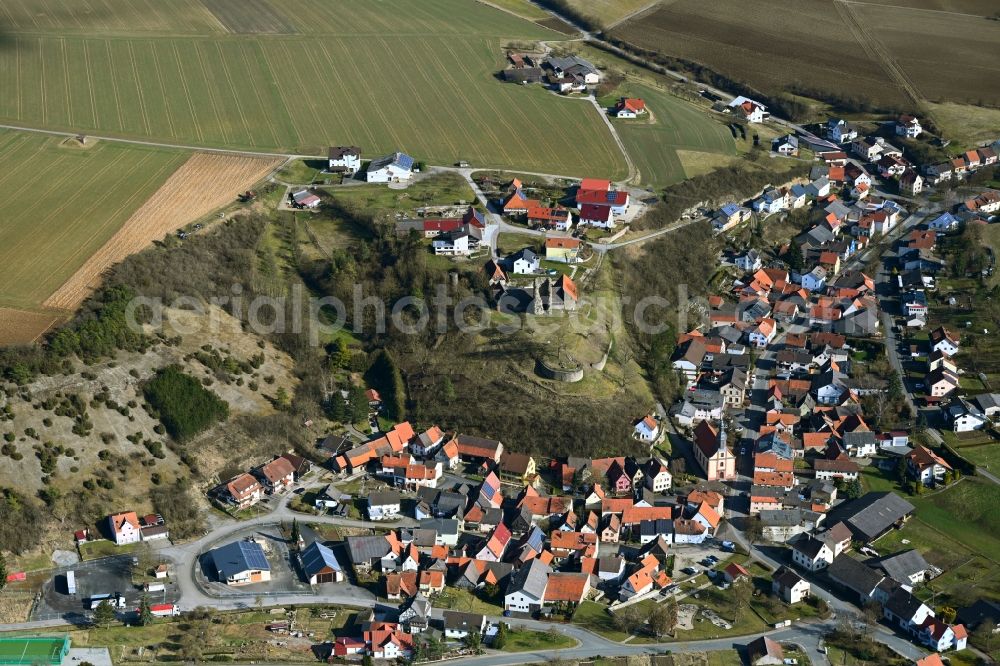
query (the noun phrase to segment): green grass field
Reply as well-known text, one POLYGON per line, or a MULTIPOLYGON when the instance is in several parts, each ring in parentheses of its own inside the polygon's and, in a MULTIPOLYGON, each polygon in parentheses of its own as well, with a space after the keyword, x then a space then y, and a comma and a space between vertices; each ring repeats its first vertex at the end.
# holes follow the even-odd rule
POLYGON ((944 490, 927 495, 906 497, 916 508, 916 513, 902 529, 891 532, 877 542, 875 548, 883 555, 911 548, 917 548, 930 563, 941 568, 944 574, 917 591, 925 599, 938 592, 938 603, 946 602, 956 607, 967 604, 978 597, 1000 595, 1000 572, 997 568, 996 553, 1000 551, 1000 540, 997 536, 999 525, 992 508, 1000 501, 1000 488, 985 480, 969 477, 944 490))
POLYGON ((106 16, 82 12, 69 0, 22 0, 0 51, 0 89, 17 92, 0 97, 0 119, 13 123, 199 145, 321 154, 329 144, 349 143, 361 146, 366 157, 401 149, 431 163, 449 164, 466 159, 478 167, 519 167, 527 170, 618 178, 625 174, 625 161, 594 109, 581 102, 558 97, 538 87, 499 83, 494 74, 502 67, 505 40, 554 39, 558 34, 495 8, 463 0, 431 0, 415 3, 399 0, 345 5, 318 0, 254 1, 268 9, 265 16, 227 0, 173 1, 177 16, 153 12, 129 34, 123 22, 147 4, 138 0, 112 0, 106 16), (48 7, 41 19, 21 5, 48 7), (79 34, 89 26, 94 34, 79 34))
MULTIPOLYGON (((688 102, 657 88, 630 80, 620 87, 618 95, 639 97, 644 100, 651 116, 628 120, 611 119, 640 173, 639 185, 648 186, 666 186, 710 170, 697 166, 698 162, 716 162, 718 166, 736 154, 735 143, 729 130, 705 111, 688 102), (686 155, 683 161, 678 150, 686 155)), ((613 103, 613 97, 602 101, 613 103)))
POLYGON ((21 638, 6 638, 0 639, 0 664, 22 664, 27 663, 38 664, 59 663, 62 656, 62 652, 65 642, 65 637, 25 637, 21 638))
POLYGON ((4 203, 3 222, 0 226, 0 266, 4 266, 4 279, 0 289, 0 307, 35 308, 73 274, 167 178, 188 156, 180 151, 128 146, 106 142, 86 147, 71 147, 60 138, 0 131, 0 162, 5 166, 0 178, 0 200, 4 203))

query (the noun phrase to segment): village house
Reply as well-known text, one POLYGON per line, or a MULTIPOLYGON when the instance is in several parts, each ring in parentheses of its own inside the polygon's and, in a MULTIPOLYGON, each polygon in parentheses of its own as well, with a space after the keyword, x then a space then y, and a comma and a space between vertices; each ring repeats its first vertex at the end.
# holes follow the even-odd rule
POLYGON ((859 133, 856 126, 842 119, 834 118, 828 120, 825 126, 827 136, 836 143, 840 144, 853 142, 858 137, 859 133))
POLYGON ((401 508, 401 504, 400 495, 393 491, 381 491, 369 494, 367 498, 367 508, 369 519, 374 521, 389 520, 400 514, 401 508))
POLYGON ((468 463, 487 463, 491 465, 499 463, 504 450, 503 444, 499 441, 467 435, 458 434, 455 440, 460 458, 468 463))
POLYGON ((825 568, 833 562, 834 556, 832 548, 824 541, 814 536, 806 534, 801 534, 789 541, 792 551, 792 559, 795 564, 811 572, 815 572, 825 568))
POLYGON ((621 119, 636 118, 638 115, 646 114, 646 108, 644 100, 637 98, 632 98, 622 97, 612 110, 612 114, 617 118, 621 119))
POLYGON ((750 666, 769 666, 780 665, 785 663, 783 650, 780 643, 773 640, 766 636, 762 636, 749 643, 746 647, 746 651, 748 662, 750 666))
POLYGON ((300 559, 302 570, 308 583, 312 585, 341 582, 345 579, 343 569, 332 550, 321 542, 315 540, 301 552, 300 559))
POLYGON ((504 452, 500 458, 499 465, 500 479, 522 485, 530 481, 536 474, 536 462, 533 456, 518 453, 504 452))
POLYGON ((579 224, 598 228, 611 229, 616 228, 613 209, 608 206, 602 206, 594 204, 584 204, 580 206, 579 219, 579 224))
POLYGON ((504 596, 504 611, 529 614, 541 610, 545 605, 545 593, 551 571, 550 567, 539 559, 533 559, 527 564, 522 566, 510 576, 504 596))
POLYGON ((910 139, 915 139, 922 133, 922 127, 918 119, 914 115, 905 114, 898 117, 894 124, 896 136, 904 136, 910 139))
POLYGON ((480 614, 446 610, 443 613, 442 619, 445 637, 460 640, 467 638, 472 633, 484 634, 487 624, 486 617, 480 614))
POLYGON ((660 426, 657 420, 651 415, 647 415, 635 423, 634 428, 634 434, 635 438, 642 442, 651 443, 656 441, 660 434, 660 426))
POLYGON ((809 582, 805 580, 790 568, 782 566, 775 573, 772 579, 772 590, 774 594, 778 596, 787 603, 793 605, 802 601, 810 596, 811 587, 809 582))
POLYGON ((257 475, 262 480, 264 487, 269 494, 277 494, 283 492, 291 487, 294 483, 295 473, 293 466, 287 458, 279 457, 263 465, 257 469, 257 475))
POLYGON ((138 516, 134 511, 130 511, 121 513, 110 515, 107 520, 110 535, 115 544, 121 546, 140 542, 142 538, 141 528, 138 516))
POLYGON ((550 237, 545 240, 546 256, 546 260, 564 263, 577 263, 582 247, 582 242, 578 239, 567 237, 550 237))
POLYGON ((736 203, 730 202, 721 206, 713 218, 712 223, 714 231, 718 233, 728 230, 737 225, 750 219, 752 211, 743 207, 736 203))
POLYGON ((788 156, 797 156, 799 153, 799 145, 798 138, 793 134, 787 134, 772 140, 771 147, 772 151, 781 155, 788 156))
POLYGON ((739 269, 745 272, 754 272, 758 270, 762 267, 762 261, 759 253, 755 249, 751 249, 737 256, 734 262, 739 269))
POLYGON ((312 209, 318 208, 321 202, 321 198, 308 189, 304 189, 290 193, 290 205, 296 208, 303 209, 303 208, 312 209))
POLYGON ((231 502, 238 509, 243 509, 255 504, 263 498, 264 494, 264 488, 254 476, 245 472, 234 478, 227 483, 225 487, 226 494, 231 502))
POLYGON ((413 158, 401 152, 397 152, 374 159, 370 162, 365 175, 367 183, 384 183, 408 181, 413 175, 415 162, 413 158))
POLYGON ((348 176, 353 176, 360 171, 362 163, 361 160, 361 148, 354 146, 337 146, 329 148, 328 155, 328 171, 335 173, 342 173, 348 176))
POLYGON ((568 231, 572 227, 574 219, 570 210, 560 207, 531 206, 526 213, 528 224, 533 227, 549 229, 553 229, 559 231, 568 231))
POLYGON ((921 445, 917 445, 905 456, 908 475, 925 486, 933 486, 943 483, 945 474, 952 470, 951 466, 942 458, 929 449, 921 445))
POLYGON ((767 107, 762 104, 744 96, 738 96, 731 101, 728 106, 732 113, 744 119, 749 123, 761 123, 770 115, 766 110, 767 107))

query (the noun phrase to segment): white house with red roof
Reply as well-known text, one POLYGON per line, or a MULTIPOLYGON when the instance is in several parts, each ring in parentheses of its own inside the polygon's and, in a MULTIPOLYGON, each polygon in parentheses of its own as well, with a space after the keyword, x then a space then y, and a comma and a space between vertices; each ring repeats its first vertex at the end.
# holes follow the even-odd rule
POLYGON ((775 337, 777 332, 777 325, 774 319, 768 318, 763 318, 749 332, 748 337, 749 343, 758 348, 764 348, 768 346, 775 337))
POLYGON ((770 115, 766 110, 766 106, 752 99, 742 96, 738 96, 729 103, 728 107, 734 114, 738 114, 745 118, 746 121, 752 123, 761 123, 770 115))
POLYGON ((141 542, 141 530, 137 514, 132 511, 109 515, 108 522, 110 533, 114 542, 118 545, 123 545, 141 542))
POLYGON ((635 118, 639 115, 644 114, 647 112, 644 100, 640 98, 632 98, 622 97, 613 109, 612 114, 617 118, 624 119, 635 118))
POLYGON ((635 424, 634 434, 637 439, 644 442, 654 442, 659 437, 660 431, 660 425, 652 415, 647 415, 635 424))
POLYGON ((611 229, 615 228, 615 222, 613 209, 609 206, 593 204, 584 204, 580 206, 579 221, 580 226, 587 225, 600 228, 611 229))
MULTIPOLYGON (((581 209, 588 205, 610 207, 614 215, 624 215, 627 211, 630 201, 629 193, 625 190, 607 189, 585 188, 582 183, 575 196, 577 207, 581 209)), ((591 179, 586 179, 583 183, 588 183, 591 179)))

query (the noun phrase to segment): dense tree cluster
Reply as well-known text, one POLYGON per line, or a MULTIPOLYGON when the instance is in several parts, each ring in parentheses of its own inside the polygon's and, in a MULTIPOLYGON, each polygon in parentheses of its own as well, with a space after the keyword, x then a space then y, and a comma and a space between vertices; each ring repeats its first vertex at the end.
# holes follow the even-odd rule
POLYGON ((187 374, 178 366, 169 366, 158 371, 155 377, 144 386, 144 393, 148 401, 156 411, 169 434, 178 441, 186 441, 212 424, 227 419, 229 411, 228 404, 202 385, 198 380, 187 374))

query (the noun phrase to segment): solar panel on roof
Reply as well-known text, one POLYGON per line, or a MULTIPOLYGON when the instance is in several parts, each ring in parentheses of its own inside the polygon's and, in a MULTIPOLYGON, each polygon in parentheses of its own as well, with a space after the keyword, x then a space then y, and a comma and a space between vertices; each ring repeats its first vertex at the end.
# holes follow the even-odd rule
POLYGON ((400 167, 407 170, 411 169, 414 163, 414 159, 410 156, 403 153, 397 153, 395 163, 400 167))
POLYGON ((264 570, 269 570, 269 565, 262 549, 258 544, 251 542, 240 542, 240 550, 247 564, 251 569, 264 570))

